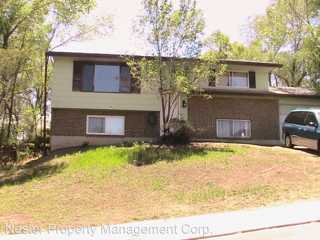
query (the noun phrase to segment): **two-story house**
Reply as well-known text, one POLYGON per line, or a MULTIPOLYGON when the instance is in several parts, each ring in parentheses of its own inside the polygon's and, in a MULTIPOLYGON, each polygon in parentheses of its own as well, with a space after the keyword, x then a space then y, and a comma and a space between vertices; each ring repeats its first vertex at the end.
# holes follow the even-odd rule
MULTIPOLYGON (((53 78, 51 85, 52 92, 51 131, 51 148, 54 149, 77 146, 87 143, 94 145, 104 145, 136 140, 151 141, 158 138, 160 134, 160 99, 158 95, 149 90, 137 87, 125 62, 125 58, 120 55, 61 52, 48 52, 54 61, 53 78)), ((270 87, 270 71, 281 66, 275 63, 229 60, 221 60, 228 67, 224 75, 213 81, 203 81, 201 89, 213 97, 207 98, 195 95, 189 98, 181 97, 177 111, 178 117, 188 121, 196 130, 195 140, 212 141, 233 141, 273 145, 280 144, 281 134, 281 125, 287 113, 291 110, 301 107, 315 107, 320 106, 320 96, 309 90, 298 88, 276 88, 270 87)))

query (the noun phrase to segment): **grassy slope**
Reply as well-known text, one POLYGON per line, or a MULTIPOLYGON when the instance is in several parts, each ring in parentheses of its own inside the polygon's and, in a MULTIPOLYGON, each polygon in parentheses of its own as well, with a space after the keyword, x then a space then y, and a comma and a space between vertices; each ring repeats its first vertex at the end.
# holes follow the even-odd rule
POLYGON ((320 196, 320 169, 318 157, 304 152, 278 148, 259 147, 243 145, 221 144, 213 144, 211 150, 203 148, 191 151, 180 150, 170 151, 161 151, 160 156, 150 153, 146 154, 154 160, 162 160, 150 165, 136 167, 128 163, 136 159, 145 157, 145 151, 140 147, 128 148, 104 147, 54 158, 50 161, 35 163, 21 168, 8 171, 0 171, 0 224, 9 222, 27 224, 35 224, 45 228, 50 224, 67 225, 89 225, 124 222, 136 220, 189 215, 264 205, 276 201, 289 201, 302 198, 316 197, 320 196))

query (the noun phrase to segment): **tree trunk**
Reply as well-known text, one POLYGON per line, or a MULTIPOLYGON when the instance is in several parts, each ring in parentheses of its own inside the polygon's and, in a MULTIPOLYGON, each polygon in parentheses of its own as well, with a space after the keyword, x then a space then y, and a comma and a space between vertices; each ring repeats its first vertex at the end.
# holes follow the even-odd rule
POLYGON ((7 137, 8 141, 10 139, 12 123, 12 119, 14 103, 15 90, 16 84, 16 77, 15 80, 14 80, 11 92, 10 100, 10 104, 8 113, 9 117, 7 131, 7 137))
POLYGON ((3 113, 1 125, 0 134, 0 146, 4 144, 4 141, 3 141, 5 133, 5 124, 6 114, 6 110, 4 106, 3 109, 3 113))

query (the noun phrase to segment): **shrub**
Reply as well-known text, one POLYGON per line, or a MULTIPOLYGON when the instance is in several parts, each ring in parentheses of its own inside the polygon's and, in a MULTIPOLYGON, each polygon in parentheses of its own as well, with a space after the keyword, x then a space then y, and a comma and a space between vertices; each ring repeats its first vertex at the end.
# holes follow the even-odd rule
POLYGON ((194 130, 191 125, 186 122, 187 121, 179 120, 174 120, 173 126, 171 129, 170 133, 167 135, 163 135, 161 138, 161 143, 168 145, 186 145, 190 143, 192 139, 194 132, 194 130))
POLYGON ((156 148, 145 145, 138 144, 134 144, 133 149, 129 154, 129 163, 130 163, 136 166, 148 165, 153 163, 157 161, 159 157, 159 154, 156 148))
POLYGON ((18 151, 16 146, 14 145, 8 145, 4 146, 0 146, 0 164, 1 168, 10 165, 14 165, 18 160, 18 151))
POLYGON ((87 141, 86 141, 82 143, 80 147, 83 148, 87 148, 89 146, 89 142, 87 141))
POLYGON ((142 141, 125 141, 121 144, 120 145, 120 146, 125 147, 132 147, 140 145, 143 145, 146 144, 142 141))

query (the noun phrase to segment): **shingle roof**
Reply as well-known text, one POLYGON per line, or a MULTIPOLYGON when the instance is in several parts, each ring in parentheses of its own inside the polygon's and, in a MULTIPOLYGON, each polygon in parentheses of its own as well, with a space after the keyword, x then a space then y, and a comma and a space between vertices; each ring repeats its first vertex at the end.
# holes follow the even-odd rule
MULTIPOLYGON (((115 59, 124 60, 125 57, 144 58, 155 58, 152 56, 132 55, 109 54, 95 53, 90 53, 70 52, 57 52, 53 51, 51 52, 47 52, 48 56, 53 56, 53 57, 57 56, 66 57, 87 58, 110 58, 115 59)), ((276 68, 278 67, 282 67, 282 65, 278 63, 268 62, 251 61, 247 60, 222 59, 219 61, 224 64, 243 65, 251 66, 272 67, 276 68)), ((180 58, 183 59, 187 59, 192 60, 192 58, 180 58)), ((164 57, 164 59, 169 59, 168 57, 164 57)))
POLYGON ((232 88, 226 89, 228 88, 219 88, 216 87, 212 88, 204 88, 204 91, 209 94, 231 94, 244 95, 261 96, 265 96, 286 97, 304 97, 319 98, 320 100, 320 94, 315 91, 310 90, 305 88, 296 88, 288 87, 270 88, 267 90, 248 89, 244 89, 238 88, 239 89, 232 88))
POLYGON ((313 96, 320 96, 320 94, 313 90, 307 88, 297 87, 280 87, 276 88, 270 88, 270 91, 277 94, 282 95, 296 95, 313 96))

